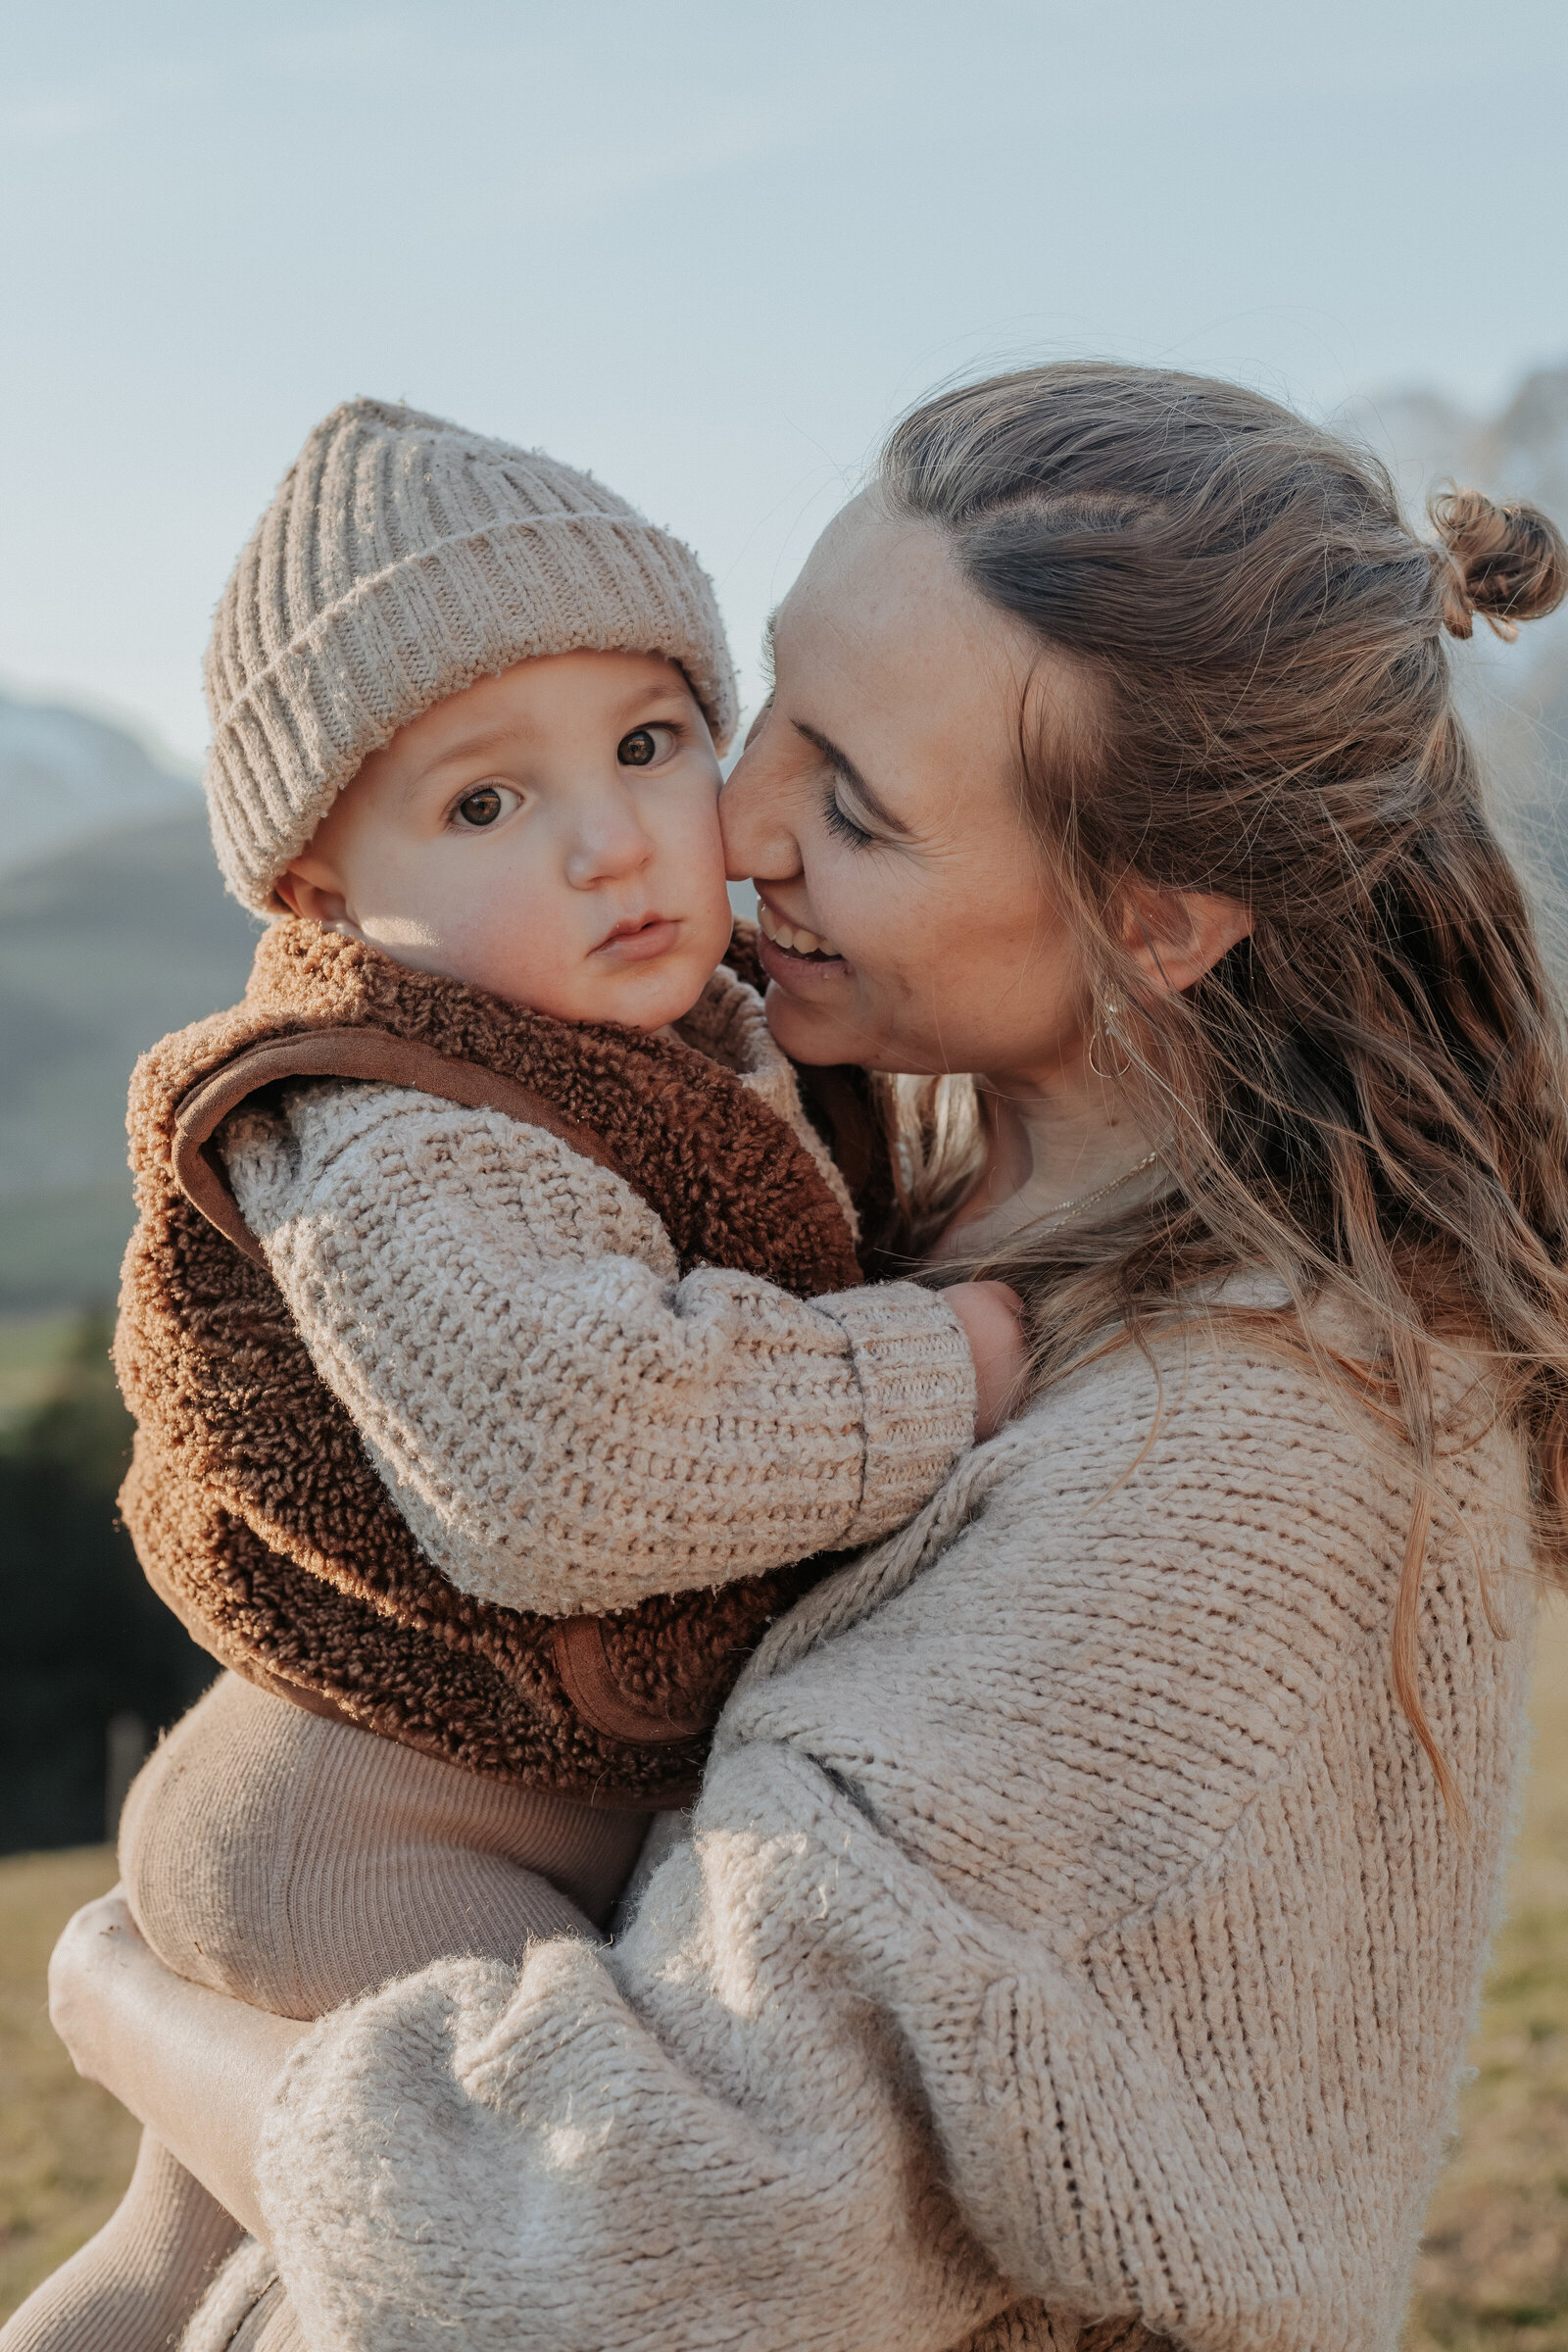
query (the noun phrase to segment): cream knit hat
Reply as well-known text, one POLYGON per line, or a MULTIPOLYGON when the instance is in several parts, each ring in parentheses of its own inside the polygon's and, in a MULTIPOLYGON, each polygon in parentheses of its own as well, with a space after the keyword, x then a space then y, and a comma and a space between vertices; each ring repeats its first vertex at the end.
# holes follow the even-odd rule
POLYGON ((587 649, 661 654, 681 665, 722 750, 737 720, 732 664, 710 583, 689 549, 590 477, 554 461, 400 406, 361 398, 337 409, 314 429, 236 565, 218 609, 204 675, 214 736, 204 776, 218 859, 230 892, 260 913, 280 911, 272 885, 366 759, 435 702, 525 659, 587 649))

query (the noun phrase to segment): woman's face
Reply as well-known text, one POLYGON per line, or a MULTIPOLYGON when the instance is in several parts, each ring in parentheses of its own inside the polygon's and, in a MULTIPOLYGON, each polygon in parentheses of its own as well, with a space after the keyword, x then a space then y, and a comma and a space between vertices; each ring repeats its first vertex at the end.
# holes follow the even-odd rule
POLYGON ((1081 957, 1054 903, 1021 803, 1020 721, 1027 701, 1030 727, 1070 722, 1073 680, 1026 632, 974 594, 937 530, 888 518, 871 493, 856 501, 826 532, 774 619, 775 694, 725 789, 720 808, 731 875, 754 878, 761 904, 769 1022, 784 1049, 806 1063, 851 1062, 901 1072, 970 1071, 1047 1085, 1080 1066, 1087 1043, 1081 957))

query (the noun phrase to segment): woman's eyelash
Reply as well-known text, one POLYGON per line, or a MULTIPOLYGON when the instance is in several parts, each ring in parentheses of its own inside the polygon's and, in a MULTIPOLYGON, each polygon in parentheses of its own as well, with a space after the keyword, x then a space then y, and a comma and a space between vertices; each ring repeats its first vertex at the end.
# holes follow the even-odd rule
POLYGON ((829 830, 858 846, 867 846, 875 840, 875 835, 859 825, 846 812, 838 799, 836 787, 829 786, 824 799, 824 817, 829 830))

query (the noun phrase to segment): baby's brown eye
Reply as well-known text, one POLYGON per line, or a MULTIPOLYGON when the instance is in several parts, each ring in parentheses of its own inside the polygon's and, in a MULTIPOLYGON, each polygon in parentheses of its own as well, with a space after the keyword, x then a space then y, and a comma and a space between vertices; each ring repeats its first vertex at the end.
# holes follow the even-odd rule
POLYGON ((676 730, 668 725, 655 724, 638 728, 623 737, 617 747, 617 760, 621 764, 633 767, 648 767, 666 759, 678 741, 676 730))
POLYGON ((459 805, 455 813, 463 823, 475 828, 484 828, 494 823, 502 812, 503 804, 501 793, 495 787, 483 787, 466 796, 459 805))

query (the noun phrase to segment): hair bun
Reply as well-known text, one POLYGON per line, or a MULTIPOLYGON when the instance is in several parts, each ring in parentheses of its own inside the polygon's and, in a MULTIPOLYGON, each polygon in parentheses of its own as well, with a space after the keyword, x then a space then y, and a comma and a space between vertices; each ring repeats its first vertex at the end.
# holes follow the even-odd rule
POLYGON ((1554 523, 1537 508, 1523 503, 1500 505, 1474 489, 1451 489, 1433 496, 1427 509, 1441 542, 1434 552, 1443 564, 1443 622, 1451 634, 1464 640, 1472 637, 1474 614, 1480 613, 1498 635, 1511 640, 1520 621, 1539 617, 1554 610, 1568 593, 1568 544, 1554 523))

